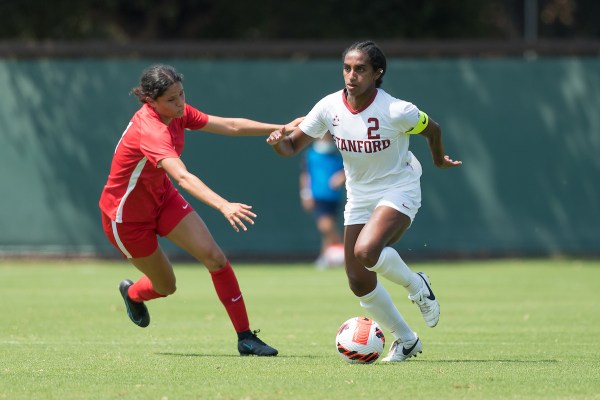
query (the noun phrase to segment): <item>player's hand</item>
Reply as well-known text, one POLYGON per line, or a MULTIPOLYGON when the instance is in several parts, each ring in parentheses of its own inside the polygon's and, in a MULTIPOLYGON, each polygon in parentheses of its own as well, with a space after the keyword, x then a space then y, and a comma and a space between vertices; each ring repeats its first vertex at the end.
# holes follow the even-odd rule
POLYGON ((240 203, 228 203, 222 207, 221 211, 232 227, 238 233, 240 228, 247 232, 247 228, 244 221, 252 225, 254 224, 253 218, 257 218, 257 215, 251 211, 252 207, 248 205, 240 203))
POLYGON ((306 212, 312 212, 314 209, 314 199, 311 197, 307 198, 301 198, 301 204, 303 208, 306 212))
POLYGON ((285 125, 285 129, 290 132, 294 130, 304 119, 304 117, 300 117, 293 120, 293 121, 285 125))
POLYGON ((285 126, 283 126, 283 127, 271 133, 266 140, 269 145, 273 146, 277 144, 283 140, 286 136, 286 131, 287 131, 285 126))
POLYGON ((441 164, 437 165, 438 167, 443 169, 448 168, 454 167, 462 165, 462 161, 454 160, 453 160, 447 155, 445 155, 443 160, 441 164))
POLYGON ((345 182, 345 175, 344 170, 341 170, 332 175, 329 180, 329 187, 332 189, 336 190, 343 186, 345 182))

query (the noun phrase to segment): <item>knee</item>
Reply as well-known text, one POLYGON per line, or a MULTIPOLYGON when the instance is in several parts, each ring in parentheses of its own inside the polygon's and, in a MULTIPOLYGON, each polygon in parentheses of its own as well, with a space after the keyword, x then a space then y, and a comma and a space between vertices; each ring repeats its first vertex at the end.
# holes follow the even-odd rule
POLYGON ((375 278, 375 280, 360 278, 349 275, 348 277, 348 281, 350 289, 356 297, 360 297, 364 296, 372 292, 375 288, 377 283, 375 278))
POLYGON ((203 263, 209 271, 216 271, 226 266, 227 262, 227 258, 222 251, 215 251, 210 254, 202 260, 203 263))
POLYGON ((162 282, 159 284, 157 284, 153 282, 153 289, 158 293, 164 296, 168 296, 174 294, 176 291, 176 282, 177 281, 174 280, 167 282, 162 282))
POLYGON ((335 222, 331 217, 327 216, 322 216, 324 217, 319 218, 317 222, 317 226, 320 232, 327 232, 333 230, 335 227, 335 222))
POLYGON ((177 289, 175 284, 173 284, 173 285, 166 288, 165 291, 167 293, 162 293, 166 296, 167 296, 171 295, 175 293, 177 289))
POLYGON ((354 255, 359 262, 364 266, 368 267, 372 267, 376 264, 380 257, 381 249, 375 247, 371 245, 367 245, 357 244, 354 249, 354 255))

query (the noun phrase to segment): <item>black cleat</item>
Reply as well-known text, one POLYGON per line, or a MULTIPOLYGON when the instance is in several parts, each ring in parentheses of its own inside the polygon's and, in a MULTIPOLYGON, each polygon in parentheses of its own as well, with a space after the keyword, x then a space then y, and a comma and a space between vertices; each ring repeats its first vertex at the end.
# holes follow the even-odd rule
POLYGON ((119 284, 119 290, 124 300, 126 307, 127 313, 132 322, 139 326, 144 328, 148 326, 150 322, 150 317, 146 306, 144 303, 136 302, 131 299, 128 294, 128 289, 134 283, 130 280, 126 279, 119 284))
POLYGON ((253 355, 260 356, 275 356, 279 353, 276 349, 268 345, 258 338, 257 334, 259 330, 252 331, 252 335, 244 339, 238 341, 238 350, 241 356, 253 355))

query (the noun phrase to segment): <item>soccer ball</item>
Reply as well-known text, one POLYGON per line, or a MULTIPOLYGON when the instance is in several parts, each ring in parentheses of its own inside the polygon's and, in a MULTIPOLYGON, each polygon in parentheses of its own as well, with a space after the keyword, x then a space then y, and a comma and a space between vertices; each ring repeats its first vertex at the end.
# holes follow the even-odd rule
POLYGON ((349 319, 342 324, 338 330, 336 337, 336 347, 341 357, 349 363, 356 363, 367 364, 375 362, 383 352, 385 341, 384 335, 378 324, 372 319, 365 317, 355 317, 349 319))

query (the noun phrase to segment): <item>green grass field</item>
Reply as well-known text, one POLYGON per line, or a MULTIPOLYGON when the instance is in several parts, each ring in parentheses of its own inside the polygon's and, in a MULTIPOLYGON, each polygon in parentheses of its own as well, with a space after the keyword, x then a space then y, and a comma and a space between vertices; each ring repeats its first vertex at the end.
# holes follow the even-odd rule
MULTIPOLYGON (((140 276, 127 262, 0 262, 0 399, 331 399, 600 399, 600 262, 568 260, 488 261, 412 263, 413 269, 427 271, 441 304, 441 322, 435 329, 427 328, 416 307, 409 302, 403 289, 383 280, 399 308, 423 342, 423 353, 401 364, 349 365, 337 355, 334 342, 336 330, 345 319, 363 313, 358 303, 349 290, 342 270, 317 271, 308 265, 235 265, 248 307, 253 329, 261 328, 260 337, 280 350, 278 358, 241 357, 237 354, 235 333, 203 267, 177 264, 178 292, 173 296, 148 303, 153 322, 146 330, 136 327, 127 318, 117 285, 125 276, 135 279, 140 276)), ((387 333, 386 353, 393 338, 387 333)))

